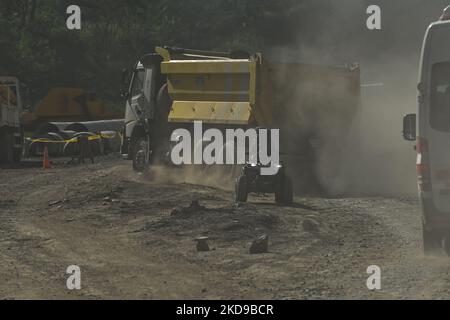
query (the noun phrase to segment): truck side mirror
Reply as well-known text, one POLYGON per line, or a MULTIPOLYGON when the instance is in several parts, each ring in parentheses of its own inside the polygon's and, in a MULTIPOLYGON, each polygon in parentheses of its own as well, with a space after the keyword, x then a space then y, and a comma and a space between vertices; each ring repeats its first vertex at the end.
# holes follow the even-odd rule
POLYGON ((125 90, 122 90, 120 95, 121 97, 122 98, 126 100, 128 100, 130 98, 130 94, 128 90, 127 89, 123 89, 125 90))
POLYGON ((407 114, 403 119, 403 138, 408 141, 416 141, 416 118, 417 118, 416 114, 407 114))
POLYGON ((426 87, 425 83, 421 82, 419 83, 418 83, 417 87, 418 91, 422 94, 426 91, 426 87))

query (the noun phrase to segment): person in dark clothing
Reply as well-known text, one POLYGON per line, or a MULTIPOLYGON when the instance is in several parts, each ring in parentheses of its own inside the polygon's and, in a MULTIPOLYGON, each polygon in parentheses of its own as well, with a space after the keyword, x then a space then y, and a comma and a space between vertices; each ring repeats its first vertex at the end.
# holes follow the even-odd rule
POLYGON ((89 140, 89 137, 85 136, 82 136, 78 137, 78 144, 80 152, 79 163, 83 163, 84 165, 86 158, 91 159, 92 164, 94 164, 94 158, 93 154, 89 140))

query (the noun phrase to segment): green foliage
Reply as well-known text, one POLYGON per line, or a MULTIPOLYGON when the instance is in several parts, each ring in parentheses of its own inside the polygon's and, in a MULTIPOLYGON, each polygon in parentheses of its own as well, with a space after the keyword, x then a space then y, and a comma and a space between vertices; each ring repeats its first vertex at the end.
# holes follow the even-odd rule
POLYGON ((59 86, 72 86, 94 89, 107 99, 117 100, 120 89, 120 72, 125 67, 129 67, 142 55, 149 52, 157 45, 170 45, 191 48, 231 51, 236 49, 253 51, 264 48, 266 37, 276 41, 286 29, 286 24, 283 20, 293 9, 295 1, 283 1, 263 0, 211 0, 207 1, 191 0, 105 0, 99 1, 79 0, 75 2, 82 8, 82 31, 69 31, 66 27, 66 8, 74 2, 63 0, 1 0, 0 5, 0 74, 15 74, 41 95, 50 87, 59 86), (278 31, 269 26, 273 22, 278 31))
MULTIPOLYGON (((424 0, 376 0, 384 9, 385 31, 376 33, 365 30, 365 8, 374 1, 366 0, 149 0, 0 0, 0 74, 15 74, 37 92, 37 96, 42 95, 51 87, 66 86, 81 87, 96 91, 100 97, 112 101, 120 101, 119 94, 121 87, 121 72, 123 68, 131 67, 140 56, 151 51, 157 45, 168 45, 189 48, 225 51, 246 50, 250 52, 263 51, 275 47, 314 48, 313 53, 319 48, 335 56, 340 53, 358 53, 358 60, 362 52, 372 55, 395 46, 400 38, 409 37, 410 47, 418 48, 429 17, 417 24, 420 32, 410 32, 411 26, 407 21, 419 21, 430 4, 424 0), (82 31, 71 31, 66 28, 66 7, 75 3, 82 8, 82 31), (413 1, 418 10, 404 10, 405 5, 413 1)), ((431 15, 438 17, 446 1, 437 0, 431 15)))

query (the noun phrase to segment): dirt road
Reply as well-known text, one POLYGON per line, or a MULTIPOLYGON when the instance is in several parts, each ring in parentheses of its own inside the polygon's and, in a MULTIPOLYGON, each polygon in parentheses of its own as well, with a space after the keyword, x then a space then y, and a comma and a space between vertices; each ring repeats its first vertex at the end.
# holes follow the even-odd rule
POLYGON ((42 299, 252 299, 373 299, 450 298, 450 258, 444 257, 424 258, 421 247, 420 215, 415 197, 393 198, 350 198, 328 199, 316 197, 298 197, 292 207, 277 207, 270 196, 252 196, 248 204, 236 206, 233 202, 233 193, 224 189, 184 183, 180 173, 159 172, 157 177, 139 177, 132 173, 129 164, 109 157, 98 164, 74 167, 61 164, 47 171, 37 168, 0 169, 0 299, 42 299), (79 265, 82 273, 82 290, 70 292, 66 287, 66 268, 70 265, 79 265), (382 290, 374 292, 366 288, 367 268, 370 264, 380 266, 382 273, 382 290), (269 254, 249 255, 249 248, 253 238, 266 233, 270 238, 269 254), (196 252, 195 238, 202 235, 209 237, 210 252, 196 252), (198 200, 201 208, 187 209, 193 200, 198 200))

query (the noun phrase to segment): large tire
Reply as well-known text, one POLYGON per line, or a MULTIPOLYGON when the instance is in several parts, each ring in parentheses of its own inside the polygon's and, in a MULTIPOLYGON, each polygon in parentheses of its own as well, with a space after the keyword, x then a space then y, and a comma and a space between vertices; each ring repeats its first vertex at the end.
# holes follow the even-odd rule
POLYGON ((243 202, 243 203, 247 202, 248 198, 248 180, 246 175, 241 175, 236 179, 235 190, 235 198, 236 202, 243 202))
POLYGON ((168 117, 171 109, 172 103, 168 91, 168 84, 164 84, 158 92, 156 102, 156 107, 153 121, 151 122, 150 129, 150 135, 152 138, 153 161, 157 163, 166 163, 167 159, 166 155, 168 148, 166 148, 169 141, 171 133, 169 129, 168 117))
POLYGON ((433 230, 428 230, 424 225, 423 228, 423 244, 424 254, 428 256, 431 255, 438 253, 441 250, 442 246, 441 239, 440 235, 433 230))
POLYGON ((13 134, 5 130, 0 130, 0 163, 7 164, 9 164, 13 163, 14 159, 14 148, 13 150, 14 139, 13 134))
POLYGON ((284 205, 291 205, 293 202, 293 183, 291 178, 287 176, 281 176, 276 183, 275 190, 275 201, 277 204, 284 205))
POLYGON ((286 176, 284 180, 283 199, 283 204, 287 205, 291 205, 293 202, 293 183, 291 178, 287 176, 286 176))
POLYGON ((24 152, 20 149, 14 149, 13 154, 13 159, 14 163, 20 163, 20 162, 22 158, 22 154, 24 152))
POLYGON ((147 142, 145 138, 138 138, 135 142, 132 147, 133 153, 133 159, 132 157, 133 165, 133 170, 136 172, 141 174, 146 172, 148 169, 148 164, 146 160, 147 156, 148 148, 147 142))
POLYGON ((158 121, 167 122, 171 107, 172 102, 171 101, 168 91, 168 84, 164 84, 160 89, 157 96, 156 111, 156 120, 158 121))

